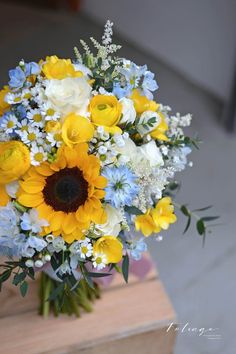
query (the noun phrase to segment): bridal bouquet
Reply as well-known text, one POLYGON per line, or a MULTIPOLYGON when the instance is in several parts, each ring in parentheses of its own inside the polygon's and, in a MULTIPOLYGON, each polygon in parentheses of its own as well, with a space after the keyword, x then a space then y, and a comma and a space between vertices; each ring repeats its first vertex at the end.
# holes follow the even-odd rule
MULTIPOLYGON (((145 238, 167 230, 176 220, 172 198, 178 184, 174 179, 175 173, 182 170, 188 165, 187 157, 196 141, 184 135, 183 128, 191 124, 191 115, 172 114, 171 109, 153 100, 153 94, 158 88, 154 75, 146 66, 139 66, 129 60, 115 56, 119 46, 112 43, 112 23, 108 20, 101 44, 90 38, 97 54, 93 54, 86 42, 82 41, 83 54, 75 47, 75 60, 61 59, 56 56, 49 56, 37 63, 20 61, 17 67, 9 71, 9 83, 0 92, 0 253, 4 258, 0 280, 0 285, 10 277, 14 285, 19 285, 21 294, 26 295, 29 277, 34 279, 37 272, 41 274, 40 286, 41 314, 47 316, 51 307, 56 315, 60 312, 79 314, 79 307, 90 310, 90 300, 100 295, 96 278, 107 276, 114 270, 121 273, 128 281, 129 257, 138 261, 147 248, 145 238)), ((206 224, 212 217, 198 218, 197 230, 204 238, 206 230, 206 224)), ((187 229, 190 223, 192 214, 185 204, 179 208, 188 219, 187 229)))

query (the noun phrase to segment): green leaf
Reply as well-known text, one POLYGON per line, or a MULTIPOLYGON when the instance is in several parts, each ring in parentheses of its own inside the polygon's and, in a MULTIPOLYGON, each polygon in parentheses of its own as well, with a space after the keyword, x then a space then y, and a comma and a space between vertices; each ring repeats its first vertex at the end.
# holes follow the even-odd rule
POLYGON ((97 278, 104 277, 112 275, 111 273, 100 273, 92 272, 88 272, 87 275, 92 278, 97 278))
POLYGON ((183 232, 183 234, 185 234, 189 228, 191 223, 191 216, 189 216, 188 219, 186 226, 183 232))
POLYGON ((122 272, 125 282, 128 283, 129 269, 129 257, 127 253, 123 258, 122 268, 122 272))
POLYGON ((184 215, 189 217, 190 215, 190 213, 186 206, 187 205, 182 205, 180 209, 181 211, 184 215))
POLYGON ((195 212, 204 211, 209 209, 213 207, 214 206, 211 205, 201 208, 193 210, 195 212))
POLYGON ((15 275, 13 279, 12 283, 16 286, 20 283, 26 278, 26 273, 24 272, 20 272, 22 273, 15 274, 15 275))
POLYGON ((208 217, 202 217, 202 220, 205 222, 212 221, 220 218, 220 216, 210 216, 208 217))
POLYGON ((143 213, 141 210, 134 206, 125 206, 124 210, 128 213, 134 215, 142 215, 143 213))
POLYGON ((202 219, 200 219, 198 220, 196 225, 198 233, 201 235, 203 235, 205 232, 205 227, 204 223, 202 219))
POLYGON ((7 279, 8 281, 8 279, 11 275, 11 269, 9 269, 5 271, 0 275, 0 282, 2 283, 6 281, 7 279))
POLYGON ((28 283, 25 281, 23 281, 20 286, 20 290, 22 297, 25 297, 26 293, 27 295, 28 287, 28 283))

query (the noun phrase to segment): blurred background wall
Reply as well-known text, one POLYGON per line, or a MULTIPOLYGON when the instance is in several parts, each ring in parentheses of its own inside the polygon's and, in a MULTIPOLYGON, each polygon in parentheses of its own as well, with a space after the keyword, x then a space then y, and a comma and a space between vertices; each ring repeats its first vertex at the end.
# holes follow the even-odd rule
POLYGON ((104 23, 107 18, 113 20, 118 31, 123 36, 148 52, 163 60, 195 83, 205 88, 222 100, 227 100, 231 89, 236 55, 236 0, 144 0, 137 0, 133 1, 127 0, 87 0, 82 3, 84 12, 100 22, 104 23))

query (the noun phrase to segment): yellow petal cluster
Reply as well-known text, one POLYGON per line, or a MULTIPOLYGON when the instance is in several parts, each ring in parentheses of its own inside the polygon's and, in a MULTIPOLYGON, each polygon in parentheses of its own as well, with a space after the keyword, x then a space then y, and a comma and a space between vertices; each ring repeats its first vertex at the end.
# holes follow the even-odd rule
POLYGON ((165 133, 168 129, 168 126, 165 120, 163 113, 159 112, 158 113, 159 117, 160 115, 161 120, 160 124, 152 131, 150 133, 151 137, 155 139, 163 141, 167 141, 169 140, 165 133))
POLYGON ((8 87, 9 86, 3 86, 5 87, 1 90, 0 91, 0 115, 2 115, 7 111, 10 106, 6 101, 5 103, 5 98, 6 94, 10 91, 8 87))
POLYGON ((149 100, 146 96, 142 95, 141 94, 138 89, 134 89, 131 96, 130 97, 133 101, 135 109, 138 114, 142 114, 145 111, 157 111, 157 110, 159 106, 155 101, 149 100))
POLYGON ((90 141, 94 134, 94 127, 92 123, 86 118, 82 116, 72 113, 68 115, 67 115, 62 126, 62 138, 64 142, 67 146, 71 147, 75 144, 82 143, 90 141))
POLYGON ((144 215, 140 215, 136 217, 135 222, 135 226, 137 231, 141 231, 146 237, 151 235, 153 233, 157 233, 164 229, 164 230, 168 229, 169 225, 177 221, 176 215, 174 213, 174 208, 170 197, 164 197, 156 204, 155 208, 148 210, 144 215))
POLYGON ((76 71, 70 59, 60 59, 56 56, 51 56, 46 58, 46 62, 44 63, 42 67, 42 71, 46 77, 46 78, 51 79, 56 79, 60 80, 69 77, 79 77, 83 76, 82 72, 78 71, 76 71))
POLYGON ((97 240, 93 247, 93 251, 95 255, 98 254, 102 254, 106 256, 107 262, 108 263, 118 263, 122 258, 122 251, 123 247, 122 244, 116 237, 112 236, 103 236, 97 240))
POLYGON ((28 148, 21 142, 17 141, 9 141, 5 142, 0 142, 0 184, 6 184, 16 180, 24 174, 29 169, 30 165, 30 156, 28 148))
POLYGON ((90 100, 89 110, 91 114, 91 120, 94 125, 99 126, 103 126, 106 131, 113 134, 116 133, 121 133, 122 131, 117 125, 120 121, 122 110, 122 106, 115 96, 109 95, 96 95, 90 100))

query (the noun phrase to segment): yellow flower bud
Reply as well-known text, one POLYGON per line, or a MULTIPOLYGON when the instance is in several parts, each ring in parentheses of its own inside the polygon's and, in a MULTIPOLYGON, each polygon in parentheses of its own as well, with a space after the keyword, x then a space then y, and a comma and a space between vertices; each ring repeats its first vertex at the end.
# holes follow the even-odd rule
POLYGON ((158 140, 167 141, 169 140, 165 133, 168 129, 168 126, 165 120, 163 113, 159 112, 158 113, 159 117, 160 115, 161 120, 160 124, 151 132, 150 133, 151 137, 158 140))
POLYGON ((10 91, 9 90, 8 86, 4 86, 4 87, 0 92, 0 115, 3 115, 5 111, 7 111, 10 106, 6 101, 5 103, 5 98, 6 94, 10 91))
POLYGON ((48 121, 46 125, 45 130, 47 133, 56 132, 60 131, 61 127, 61 126, 60 122, 56 121, 48 121))
POLYGON ((122 244, 116 237, 112 236, 103 236, 97 240, 93 247, 93 250, 94 254, 101 254, 105 255, 107 259, 107 263, 118 263, 122 258, 122 251, 123 247, 122 244))
POLYGON ((119 102, 115 96, 105 95, 96 95, 91 99, 90 103, 89 108, 91 115, 91 121, 97 126, 103 126, 106 131, 112 133, 121 133, 122 131, 117 125, 120 121, 122 110, 122 106, 119 102))
POLYGON ((135 109, 138 114, 142 114, 145 111, 157 111, 159 104, 158 105, 155 101, 149 100, 146 96, 139 94, 141 93, 137 90, 139 89, 134 89, 130 98, 133 100, 135 109))
POLYGON ((56 56, 51 56, 46 58, 46 63, 42 66, 42 70, 47 79, 56 79, 60 80, 65 78, 68 77, 79 77, 83 76, 83 75, 81 71, 76 71, 70 59, 60 59, 56 56))
POLYGON ((30 166, 30 156, 28 148, 21 142, 17 141, 8 141, 6 142, 0 142, 0 184, 6 184, 18 179, 27 171, 30 166))
POLYGON ((72 113, 68 115, 67 115, 62 126, 62 138, 64 142, 67 146, 71 147, 75 144, 87 142, 93 137, 94 132, 94 128, 91 122, 86 118, 79 115, 74 114, 76 113, 72 113))

